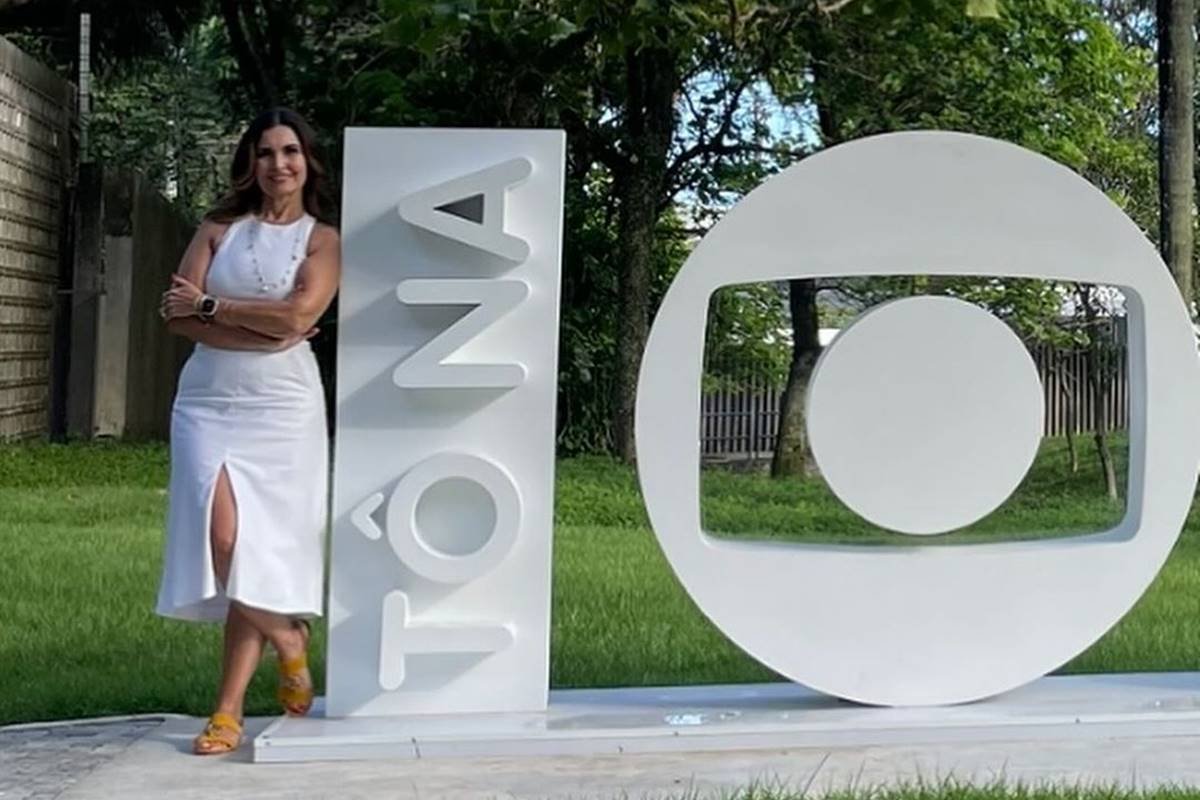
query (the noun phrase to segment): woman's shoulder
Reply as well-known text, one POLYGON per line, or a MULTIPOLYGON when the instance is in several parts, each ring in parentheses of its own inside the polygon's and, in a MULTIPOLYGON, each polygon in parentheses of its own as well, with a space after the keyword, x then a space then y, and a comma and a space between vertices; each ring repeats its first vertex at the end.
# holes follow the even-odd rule
POLYGON ((227 230, 232 221, 214 219, 210 217, 206 217, 201 220, 197 233, 207 236, 211 236, 227 230))
POLYGON ((200 223, 195 234, 195 238, 206 242, 212 247, 218 243, 228 229, 229 223, 216 220, 206 217, 200 223))
POLYGON ((310 240, 314 248, 332 244, 336 244, 340 242, 340 235, 338 229, 334 226, 315 219, 310 240))
POLYGON ((234 217, 223 217, 205 216, 201 221, 198 232, 202 232, 212 235, 222 235, 231 228, 243 223, 252 217, 249 213, 234 217))
POLYGON ((224 219, 205 217, 202 221, 197 231, 196 236, 207 241, 212 251, 216 251, 230 230, 245 218, 224 219))

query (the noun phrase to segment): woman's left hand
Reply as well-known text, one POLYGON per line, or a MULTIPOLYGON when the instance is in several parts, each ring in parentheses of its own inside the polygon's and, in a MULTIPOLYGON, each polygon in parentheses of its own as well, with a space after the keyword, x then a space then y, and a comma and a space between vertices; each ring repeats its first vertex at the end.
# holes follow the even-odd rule
POLYGON ((163 294, 160 306, 160 315, 165 320, 169 321, 173 319, 198 315, 197 304, 203 293, 198 287, 178 274, 173 274, 172 279, 172 287, 163 294))

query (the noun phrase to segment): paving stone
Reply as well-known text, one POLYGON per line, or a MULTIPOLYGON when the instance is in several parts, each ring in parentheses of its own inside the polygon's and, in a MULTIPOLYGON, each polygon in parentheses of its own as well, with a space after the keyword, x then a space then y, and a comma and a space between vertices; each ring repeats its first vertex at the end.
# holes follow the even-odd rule
POLYGON ((54 800, 93 770, 117 756, 133 743, 162 724, 161 718, 109 722, 0 729, 0 800, 54 800))

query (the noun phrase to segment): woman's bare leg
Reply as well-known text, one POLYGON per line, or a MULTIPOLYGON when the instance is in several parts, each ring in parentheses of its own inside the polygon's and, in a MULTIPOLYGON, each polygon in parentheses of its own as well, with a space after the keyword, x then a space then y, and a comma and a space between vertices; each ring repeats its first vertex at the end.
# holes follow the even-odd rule
POLYGON ((307 644, 305 633, 295 619, 289 616, 254 608, 238 603, 234 603, 240 611, 275 648, 281 660, 292 660, 306 653, 307 644))
POLYGON ((265 638, 240 612, 237 604, 230 604, 225 623, 225 657, 220 686, 218 691, 216 711, 227 713, 238 719, 242 719, 245 694, 263 654, 265 638))
MULTIPOLYGON (((242 630, 230 631, 230 625, 234 620, 248 625, 255 630, 259 638, 254 668, 261 653, 263 639, 269 640, 276 650, 281 661, 290 661, 306 654, 307 640, 304 631, 291 617, 246 606, 232 601, 226 625, 226 663, 220 697, 233 699, 244 697, 245 689, 253 675, 254 667, 245 672, 252 651, 249 647, 249 635, 242 630), (236 660, 232 654, 236 652, 240 654, 236 660)), ((214 569, 223 587, 227 585, 237 534, 237 516, 236 501, 226 469, 222 467, 218 476, 212 511, 212 548, 214 569)), ((311 678, 306 671, 301 675, 301 683, 311 686, 311 678)))
MULTIPOLYGON (((226 617, 222 671, 216 710, 241 718, 246 690, 261 658, 264 646, 264 637, 254 624, 240 613, 238 604, 231 603, 226 617)), ((226 469, 221 467, 214 492, 210 537, 215 573, 223 588, 227 585, 237 533, 237 516, 236 501, 226 469)))
POLYGON ((218 474, 213 496, 213 503, 211 511, 211 521, 210 542, 214 569, 217 579, 223 588, 227 586, 237 535, 237 514, 236 501, 226 468, 222 466, 218 474))
POLYGON ((280 682, 277 697, 286 712, 291 715, 305 715, 311 707, 313 698, 313 682, 307 663, 307 630, 291 617, 235 604, 243 616, 251 620, 257 626, 259 633, 271 641, 279 656, 280 670, 280 682))

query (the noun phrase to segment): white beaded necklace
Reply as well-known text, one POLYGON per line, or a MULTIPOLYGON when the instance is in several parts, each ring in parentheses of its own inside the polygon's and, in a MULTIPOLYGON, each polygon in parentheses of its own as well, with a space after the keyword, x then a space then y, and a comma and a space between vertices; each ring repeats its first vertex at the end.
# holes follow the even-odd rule
POLYGON ((257 217, 252 217, 254 226, 248 237, 248 251, 250 255, 255 275, 258 281, 260 293, 267 293, 286 284, 300 261, 302 243, 303 225, 297 224, 306 218, 306 214, 291 224, 295 229, 291 256, 288 267, 283 272, 279 280, 273 283, 267 281, 260 265, 255 244, 256 240, 260 238, 264 223, 257 217))

